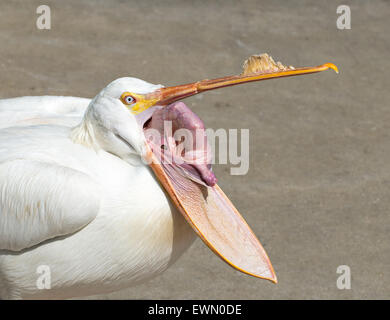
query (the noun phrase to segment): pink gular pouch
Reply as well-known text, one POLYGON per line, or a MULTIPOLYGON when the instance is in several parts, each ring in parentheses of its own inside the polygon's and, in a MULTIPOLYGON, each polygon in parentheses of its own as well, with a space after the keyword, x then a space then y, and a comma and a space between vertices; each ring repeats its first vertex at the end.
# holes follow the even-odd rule
POLYGON ((276 282, 276 278, 269 260, 263 248, 252 231, 236 209, 222 191, 216 184, 217 180, 211 168, 211 150, 207 141, 203 121, 182 102, 176 102, 164 108, 156 109, 145 127, 145 135, 152 153, 153 162, 151 166, 158 176, 169 195, 186 219, 204 242, 219 256, 226 262, 239 270, 257 277, 268 279, 276 282))
POLYGON ((210 147, 208 143, 203 121, 182 102, 176 102, 164 108, 155 111, 145 130, 145 135, 153 152, 159 159, 162 164, 167 171, 175 170, 182 175, 200 184, 211 187, 215 185, 217 181, 211 167, 212 156, 210 147))
POLYGON ((138 115, 138 120, 143 127, 147 142, 146 146, 147 152, 145 159, 150 165, 155 175, 175 205, 205 244, 228 264, 240 271, 253 276, 277 282, 276 276, 268 256, 257 238, 238 211, 219 187, 211 166, 211 154, 205 133, 204 125, 200 118, 183 103, 178 101, 198 93, 245 83, 320 72, 328 69, 332 69, 338 72, 337 67, 330 63, 324 64, 316 67, 296 68, 291 66, 287 67, 276 61, 266 54, 256 56, 252 56, 244 63, 243 71, 240 75, 224 77, 210 80, 205 80, 183 85, 161 88, 143 97, 148 101, 152 101, 154 107, 138 115))

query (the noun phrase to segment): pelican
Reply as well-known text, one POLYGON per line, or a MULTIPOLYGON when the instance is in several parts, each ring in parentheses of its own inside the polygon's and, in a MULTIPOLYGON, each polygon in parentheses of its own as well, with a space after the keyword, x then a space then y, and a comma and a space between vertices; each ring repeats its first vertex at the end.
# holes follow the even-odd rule
POLYGON ((252 57, 245 62, 243 74, 171 87, 151 84, 139 79, 127 77, 113 81, 92 99, 50 96, 13 98, 0 100, 0 299, 63 299, 111 292, 136 285, 160 274, 179 258, 198 235, 213 252, 235 269, 255 277, 277 282, 276 276, 267 254, 241 215, 218 186, 210 165, 207 146, 192 152, 199 161, 189 162, 185 155, 176 154, 173 161, 163 161, 173 151, 162 128, 162 121, 171 121, 174 129, 204 130, 203 122, 180 100, 202 92, 250 82, 319 72, 331 68, 337 72, 336 66, 330 63, 315 67, 301 68, 286 67, 266 55, 252 57), (38 281, 42 267, 50 274, 49 287, 41 288, 38 281), (162 134, 160 140, 148 139, 145 133, 149 129, 162 134))

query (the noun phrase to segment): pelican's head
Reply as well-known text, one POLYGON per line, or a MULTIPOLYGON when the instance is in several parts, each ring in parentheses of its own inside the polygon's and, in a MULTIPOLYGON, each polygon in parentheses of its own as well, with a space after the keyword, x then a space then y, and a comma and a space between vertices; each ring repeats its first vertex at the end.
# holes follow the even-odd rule
POLYGON ((152 102, 144 98, 148 95, 163 87, 160 85, 154 85, 142 80, 128 77, 116 79, 112 82, 93 98, 85 114, 83 122, 72 131, 71 137, 74 142, 110 152, 134 164, 139 162, 139 156, 143 155, 145 151, 145 140, 142 127, 148 116, 153 111, 152 102), (145 112, 137 111, 142 108, 145 112))
POLYGON ((145 156, 145 138, 143 133, 144 125, 152 116, 156 109, 172 107, 174 102, 199 93, 224 87, 232 86, 250 82, 314 73, 326 70, 330 68, 338 72, 337 67, 330 63, 315 67, 305 68, 296 68, 283 66, 280 62, 275 63, 271 56, 264 55, 254 56, 245 61, 242 75, 224 77, 212 80, 204 80, 193 83, 165 88, 161 85, 155 85, 139 79, 127 77, 115 80, 100 92, 93 100, 86 115, 96 127, 102 130, 94 130, 98 137, 97 141, 103 149, 125 158, 129 155, 145 156))
POLYGON ((98 141, 99 147, 120 157, 126 161, 135 157, 142 159, 148 163, 174 203, 197 233, 208 246, 226 262, 240 271, 276 282, 276 278, 269 260, 264 250, 241 216, 217 185, 210 163, 209 150, 205 136, 203 122, 183 103, 178 101, 201 92, 250 82, 319 72, 331 68, 337 72, 337 67, 330 63, 311 68, 296 68, 283 66, 280 62, 276 63, 268 55, 253 56, 245 62, 243 74, 171 87, 151 84, 135 78, 121 78, 112 82, 93 99, 85 116, 88 120, 86 126, 92 126, 94 141, 98 141), (176 132, 185 128, 192 137, 191 143, 187 144, 177 152, 178 142, 172 138, 176 132), (171 122, 171 133, 166 132, 165 122, 171 122), (149 131, 156 133, 158 138, 147 136, 149 131))

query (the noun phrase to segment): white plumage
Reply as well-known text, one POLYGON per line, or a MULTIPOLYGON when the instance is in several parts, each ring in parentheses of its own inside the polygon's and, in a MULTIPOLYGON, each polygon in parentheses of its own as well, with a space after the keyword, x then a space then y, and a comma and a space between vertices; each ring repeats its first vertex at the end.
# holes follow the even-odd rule
POLYGON ((139 160, 138 152, 142 152, 140 130, 135 119, 117 98, 124 91, 143 93, 151 92, 160 87, 133 78, 123 78, 113 82, 93 100, 69 97, 28 97, 0 100, 0 298, 64 298, 108 292, 125 288, 150 278, 164 271, 194 240, 194 234, 180 213, 173 207, 149 168, 139 160), (42 290, 37 288, 37 268, 42 265, 49 266, 51 273, 51 290, 42 290), (122 138, 133 146, 133 150, 123 142, 122 138))

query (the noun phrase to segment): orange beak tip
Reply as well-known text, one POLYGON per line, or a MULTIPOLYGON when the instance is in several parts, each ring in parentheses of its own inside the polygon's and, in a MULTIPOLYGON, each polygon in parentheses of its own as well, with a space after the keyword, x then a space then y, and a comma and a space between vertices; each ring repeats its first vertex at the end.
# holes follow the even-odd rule
POLYGON ((327 63, 323 65, 325 66, 323 67, 328 67, 326 68, 334 70, 338 75, 339 73, 338 67, 334 64, 332 63, 327 63))

